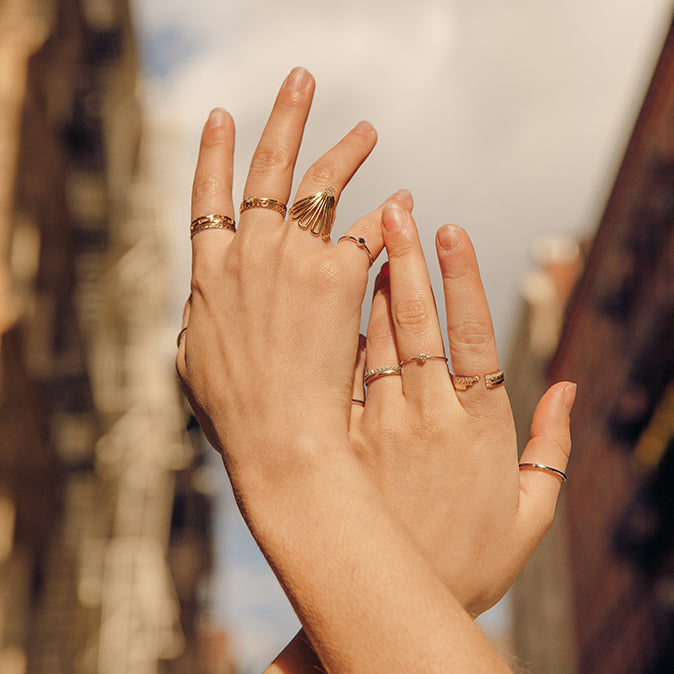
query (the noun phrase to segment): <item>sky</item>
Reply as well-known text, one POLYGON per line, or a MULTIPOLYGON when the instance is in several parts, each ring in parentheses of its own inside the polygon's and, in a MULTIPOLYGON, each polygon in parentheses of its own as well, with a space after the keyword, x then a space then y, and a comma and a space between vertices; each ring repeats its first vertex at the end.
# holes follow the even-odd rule
MULTIPOLYGON (((543 233, 588 237, 596 228, 671 18, 673 0, 343 0, 329 3, 322 0, 191 0, 131 0, 145 75, 139 88, 148 122, 148 161, 157 187, 174 275, 168 323, 177 327, 189 282, 189 196, 200 131, 210 109, 221 105, 231 112, 237 125, 234 200, 242 193, 248 163, 280 83, 294 65, 304 65, 316 76, 317 90, 297 169, 297 176, 360 120, 368 119, 379 132, 379 145, 341 197, 333 239, 401 186, 410 189, 436 295, 442 296, 433 243, 436 229, 449 221, 465 227, 475 243, 504 366, 520 309, 519 284, 532 262, 531 243, 543 233)), ((257 672, 291 634, 295 623, 285 601, 247 537, 223 487, 219 544, 221 566, 213 588, 215 613, 238 636, 242 669, 257 672)))

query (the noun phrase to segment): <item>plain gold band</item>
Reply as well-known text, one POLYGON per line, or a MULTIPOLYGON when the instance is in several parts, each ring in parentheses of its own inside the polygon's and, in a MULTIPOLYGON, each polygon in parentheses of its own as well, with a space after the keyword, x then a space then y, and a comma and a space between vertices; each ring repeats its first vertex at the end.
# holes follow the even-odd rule
POLYGON ((544 471, 561 478, 562 482, 563 483, 567 481, 567 475, 562 471, 556 468, 552 467, 542 464, 530 462, 519 463, 520 470, 523 468, 528 468, 536 470, 544 471))

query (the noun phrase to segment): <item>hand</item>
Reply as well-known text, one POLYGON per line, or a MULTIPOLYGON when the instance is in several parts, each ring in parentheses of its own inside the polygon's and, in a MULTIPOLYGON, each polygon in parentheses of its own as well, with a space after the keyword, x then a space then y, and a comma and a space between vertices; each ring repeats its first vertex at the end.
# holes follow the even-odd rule
MULTIPOLYGON (((337 671, 362 671, 365 664, 376 671, 406 671, 422 662, 425 671, 501 671, 503 664, 449 590, 440 582, 398 521, 392 519, 382 497, 353 455, 349 433, 353 365, 357 358, 360 311, 367 281, 368 257, 352 241, 336 245, 310 235, 271 209, 254 208, 243 212, 237 234, 222 228, 202 230, 193 237, 192 290, 185 311, 176 364, 184 389, 209 440, 223 456, 242 514, 304 625, 322 663, 337 671)), ((251 163, 244 194, 286 203, 290 195, 293 170, 313 92, 313 78, 298 68, 284 82, 251 163)), ((232 191, 233 120, 222 110, 213 111, 203 133, 193 192, 193 218, 215 213, 234 218, 232 191)), ((309 169, 296 192, 300 198, 332 186, 336 199, 374 145, 376 134, 368 123, 359 124, 309 169)), ((365 241, 374 258, 382 250, 381 208, 357 222, 346 234, 365 241)), ((410 196, 402 191, 387 202, 410 208, 410 196)))
MULTIPOLYGON (((270 209, 256 208, 242 212, 237 234, 222 228, 198 232, 193 239, 192 290, 182 321, 186 331, 177 352, 177 370, 198 419, 210 442, 222 455, 234 479, 240 466, 276 471, 283 454, 251 454, 251 448, 281 445, 302 452, 316 436, 342 438, 347 442, 351 374, 357 351, 361 306, 367 281, 368 258, 346 242, 335 246, 300 229, 294 221, 284 222, 282 215, 270 209)), ((314 79, 303 69, 295 69, 283 84, 250 166, 244 195, 269 198, 285 203, 289 201, 294 166, 314 90, 314 79)), ((192 218, 214 213, 235 216, 231 191, 234 130, 232 119, 224 110, 214 110, 205 127, 194 181, 192 218)), ((307 171, 296 192, 300 198, 332 186, 337 200, 349 180, 374 147, 377 135, 369 123, 360 123, 307 171)), ((380 208, 354 226, 375 257, 383 247, 380 225, 380 208)), ((410 196, 404 192, 391 198, 407 205, 410 196)))
MULTIPOLYGON (((561 482, 555 475, 535 470, 519 470, 514 423, 505 387, 486 389, 484 375, 500 369, 491 321, 471 241, 462 229, 447 225, 439 231, 436 244, 444 288, 452 369, 459 375, 480 375, 480 381, 466 391, 455 390, 444 360, 408 361, 399 375, 377 378, 368 385, 365 407, 353 406, 350 432, 352 444, 368 472, 434 568, 473 617, 490 607, 505 593, 546 532, 552 520, 561 482)), ((443 355, 444 347, 427 270, 412 215, 394 204, 383 210, 383 234, 390 261, 377 278, 365 348, 356 370, 354 398, 363 398, 363 360, 368 370, 396 364, 419 354, 443 355)), ((575 393, 574 384, 560 383, 552 387, 540 401, 533 420, 530 440, 520 460, 565 469, 570 451, 569 415, 575 393)))

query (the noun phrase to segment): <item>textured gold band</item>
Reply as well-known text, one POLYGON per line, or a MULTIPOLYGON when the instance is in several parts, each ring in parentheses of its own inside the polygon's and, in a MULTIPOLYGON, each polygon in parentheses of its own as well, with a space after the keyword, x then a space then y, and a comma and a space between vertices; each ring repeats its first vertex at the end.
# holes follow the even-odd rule
MULTIPOLYGON (((454 388, 458 391, 466 391, 473 387, 480 379, 480 375, 453 375, 452 373, 451 377, 454 388)), ((497 372, 484 375, 485 387, 488 389, 494 389, 504 384, 505 376, 504 371, 500 369, 497 372)))
POLYGON ((200 217, 192 221, 190 229, 190 236, 193 237, 197 233, 207 229, 228 229, 236 233, 236 224, 234 220, 228 216, 217 214, 211 214, 200 217))
POLYGON ((239 210, 240 214, 251 208, 261 208, 274 210, 280 214, 285 219, 287 212, 287 208, 286 204, 270 198, 262 198, 247 196, 242 202, 239 210))

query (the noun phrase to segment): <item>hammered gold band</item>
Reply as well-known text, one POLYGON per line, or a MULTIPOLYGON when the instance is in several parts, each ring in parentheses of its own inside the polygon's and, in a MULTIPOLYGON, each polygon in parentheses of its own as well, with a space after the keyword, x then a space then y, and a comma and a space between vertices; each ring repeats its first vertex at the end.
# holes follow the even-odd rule
POLYGON ((192 238, 197 233, 207 229, 228 229, 236 233, 236 224, 234 220, 226 215, 214 214, 204 216, 200 217, 192 221, 190 228, 190 237, 192 238))
POLYGON ((428 360, 442 360, 447 362, 447 358, 443 355, 429 356, 423 353, 421 353, 416 356, 402 360, 399 364, 401 368, 402 367, 407 364, 414 362, 417 362, 417 364, 422 365, 428 360))
POLYGON ((240 214, 250 209, 255 208, 271 209, 279 213, 285 219, 287 212, 287 205, 272 198, 263 198, 248 196, 242 201, 239 210, 240 214))
MULTIPOLYGON (((467 391, 480 381, 480 375, 457 375, 451 374, 451 377, 454 388, 458 391, 467 391)), ((505 376, 504 371, 500 369, 498 371, 484 375, 485 388, 489 389, 494 389, 504 384, 505 376)))
POLYGON ((297 221, 298 226, 302 229, 307 229, 315 236, 320 236, 325 241, 329 240, 336 215, 334 188, 328 187, 324 191, 313 194, 296 201, 291 207, 289 212, 292 219, 297 221))
POLYGON ((369 266, 373 266, 374 258, 371 252, 367 246, 364 237, 356 237, 349 235, 344 235, 338 239, 337 243, 338 243, 344 240, 351 241, 356 244, 359 248, 363 249, 367 255, 369 260, 369 266))
POLYGON ((371 382, 379 378, 387 376, 398 375, 400 374, 402 369, 400 365, 395 365, 397 366, 392 366, 377 368, 367 371, 364 376, 364 384, 367 385, 371 382))

